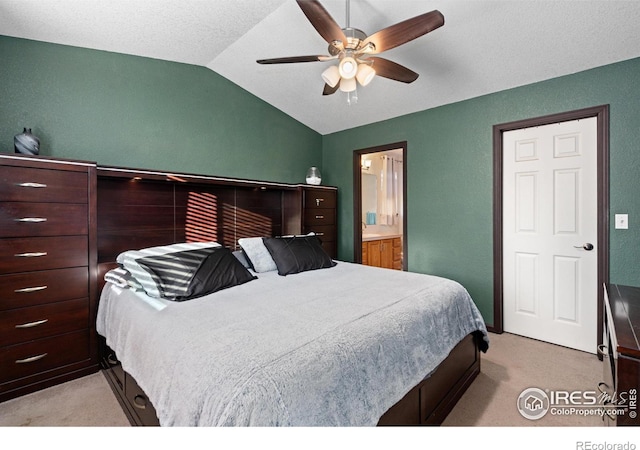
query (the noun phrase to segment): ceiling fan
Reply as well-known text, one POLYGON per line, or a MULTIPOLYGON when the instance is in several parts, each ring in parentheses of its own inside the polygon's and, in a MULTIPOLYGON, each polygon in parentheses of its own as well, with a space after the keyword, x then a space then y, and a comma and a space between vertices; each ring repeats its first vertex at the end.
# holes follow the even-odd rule
MULTIPOLYGON (((411 18, 388 27, 368 36, 364 32, 349 25, 350 1, 346 0, 346 28, 341 28, 317 0, 296 0, 300 8, 316 30, 328 44, 329 55, 315 55, 287 57, 256 60, 260 64, 272 64, 295 63, 338 60, 338 64, 330 66, 321 74, 325 83, 323 95, 334 94, 338 89, 349 94, 355 94, 357 85, 356 80, 363 86, 368 85, 376 75, 393 80, 408 83, 415 81, 419 75, 415 72, 395 62, 376 56, 372 56, 399 46, 426 34, 444 25, 444 16, 436 10, 411 18)), ((358 100, 356 95, 352 100, 358 100)), ((350 104, 352 97, 348 97, 350 104)))

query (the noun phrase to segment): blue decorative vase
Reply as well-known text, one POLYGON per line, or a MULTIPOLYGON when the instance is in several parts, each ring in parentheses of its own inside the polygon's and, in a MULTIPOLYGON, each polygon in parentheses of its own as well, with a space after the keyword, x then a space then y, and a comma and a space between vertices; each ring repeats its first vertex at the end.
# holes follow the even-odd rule
POLYGON ((36 136, 32 134, 31 129, 24 128, 23 132, 14 136, 14 144, 15 152, 18 153, 28 155, 38 155, 39 151, 40 141, 36 136))

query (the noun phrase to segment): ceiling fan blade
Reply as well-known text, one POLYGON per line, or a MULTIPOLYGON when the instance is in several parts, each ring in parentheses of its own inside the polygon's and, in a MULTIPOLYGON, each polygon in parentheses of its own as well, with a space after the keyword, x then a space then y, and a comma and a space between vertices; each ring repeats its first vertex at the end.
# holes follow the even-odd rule
POLYGON ((379 31, 366 38, 360 47, 363 47, 370 43, 374 44, 375 49, 367 53, 380 53, 406 43, 432 31, 444 25, 444 17, 437 9, 428 13, 423 14, 396 24, 379 31))
POLYGON ((340 41, 344 44, 347 44, 347 39, 341 28, 319 2, 315 0, 296 0, 305 15, 316 30, 325 40, 328 44, 333 45, 333 41, 340 41))
POLYGON ((370 57, 365 60, 373 62, 372 67, 378 76, 406 83, 411 83, 418 78, 419 74, 401 65, 386 59, 378 57, 370 57))
POLYGON ((330 95, 336 92, 337 91, 339 87, 339 83, 334 87, 332 87, 329 85, 325 83, 325 85, 323 91, 323 95, 330 95))
POLYGON ((272 64, 295 63, 310 62, 323 61, 327 60, 327 57, 322 55, 310 55, 308 56, 302 56, 288 57, 265 59, 261 59, 256 61, 257 63, 262 64, 272 64))

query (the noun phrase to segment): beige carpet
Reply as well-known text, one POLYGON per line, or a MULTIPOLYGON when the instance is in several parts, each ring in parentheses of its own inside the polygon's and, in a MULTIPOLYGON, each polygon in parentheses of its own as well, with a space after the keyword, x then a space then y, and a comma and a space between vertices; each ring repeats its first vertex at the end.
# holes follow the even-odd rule
POLYGON ((539 420, 532 421, 521 416, 516 406, 518 398, 524 389, 534 387, 542 390, 583 391, 596 391, 598 382, 602 381, 603 364, 595 355, 510 334, 506 333, 500 335, 490 334, 490 347, 487 353, 482 355, 481 364, 481 372, 444 422, 444 426, 543 426, 547 427, 560 426, 604 426, 601 417, 572 415, 553 415, 548 413, 539 420))
POLYGON ((0 426, 23 427, 27 426, 38 427, 65 427, 72 426, 76 427, 99 426, 103 427, 116 426, 129 426, 129 422, 101 371, 88 376, 74 380, 11 400, 0 404, 0 426))
MULTIPOLYGON (((445 426, 602 426, 601 418, 594 417, 581 417, 576 415, 556 416, 549 414, 537 421, 530 421, 519 414, 516 407, 517 398, 524 389, 531 387, 555 390, 595 390, 602 373, 602 363, 593 355, 509 334, 490 334, 491 344, 488 353, 482 355, 482 372, 456 406, 445 422, 445 426)), ((121 427, 130 425, 101 372, 15 399, 0 404, 0 426, 20 427, 25 426, 54 426, 59 427, 112 426, 121 427)))

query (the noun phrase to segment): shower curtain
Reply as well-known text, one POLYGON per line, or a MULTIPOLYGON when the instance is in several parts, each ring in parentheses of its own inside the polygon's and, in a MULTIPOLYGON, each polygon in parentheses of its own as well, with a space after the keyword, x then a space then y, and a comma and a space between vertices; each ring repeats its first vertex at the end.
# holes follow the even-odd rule
POLYGON ((378 197, 380 200, 379 217, 381 225, 396 225, 399 223, 400 197, 400 191, 402 184, 401 176, 402 172, 401 167, 402 162, 394 159, 388 156, 382 156, 382 168, 380 178, 380 195, 378 197))

